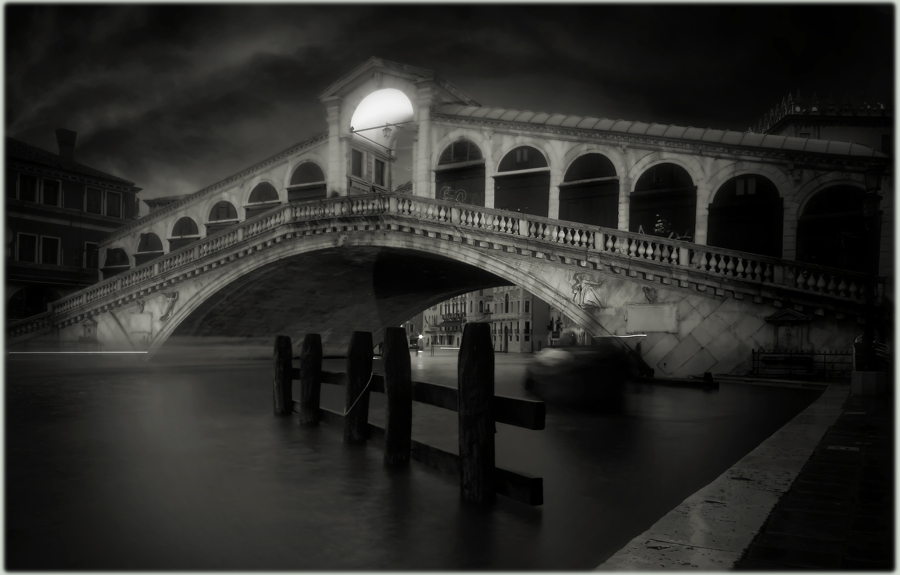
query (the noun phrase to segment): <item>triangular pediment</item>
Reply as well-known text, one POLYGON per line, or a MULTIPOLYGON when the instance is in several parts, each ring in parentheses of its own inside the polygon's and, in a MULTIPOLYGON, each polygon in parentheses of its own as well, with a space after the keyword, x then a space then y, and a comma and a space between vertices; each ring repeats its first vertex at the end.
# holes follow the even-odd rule
POLYGON ((811 321, 812 317, 796 311, 788 309, 783 309, 763 319, 768 323, 778 324, 785 323, 798 323, 811 321))
POLYGON ((436 75, 434 71, 396 62, 373 56, 321 92, 318 97, 322 101, 343 97, 371 78, 375 72, 390 75, 416 83, 428 82, 432 84, 435 89, 442 93, 444 101, 461 103, 478 106, 479 104, 453 85, 436 75))

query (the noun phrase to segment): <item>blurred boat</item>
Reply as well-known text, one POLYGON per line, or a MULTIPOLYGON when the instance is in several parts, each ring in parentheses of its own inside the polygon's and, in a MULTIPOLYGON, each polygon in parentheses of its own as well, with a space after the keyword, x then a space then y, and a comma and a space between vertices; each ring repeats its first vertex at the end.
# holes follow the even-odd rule
POLYGON ((610 338, 590 346, 567 346, 546 348, 536 354, 533 361, 527 368, 524 384, 525 389, 546 402, 575 405, 590 405, 620 397, 627 382, 636 374, 624 345, 610 338))

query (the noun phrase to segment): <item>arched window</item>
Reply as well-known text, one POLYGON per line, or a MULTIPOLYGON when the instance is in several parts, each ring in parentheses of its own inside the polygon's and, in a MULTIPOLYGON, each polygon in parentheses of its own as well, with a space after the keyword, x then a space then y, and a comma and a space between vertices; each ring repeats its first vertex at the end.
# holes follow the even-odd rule
POLYGON ((688 241, 693 241, 695 223, 696 201, 696 187, 687 171, 679 166, 669 163, 654 165, 643 173, 638 180, 630 199, 629 231, 688 241))
POLYGON ((174 225, 169 242, 170 246, 169 251, 178 249, 195 241, 200 238, 198 227, 192 218, 186 216, 179 219, 174 225))
POLYGON ((479 301, 479 313, 483 313, 484 311, 484 303, 483 301, 479 301))
POLYGON ((509 293, 505 294, 505 298, 504 313, 509 313, 509 293))
POLYGON ((847 185, 834 185, 818 192, 810 199, 798 221, 797 236, 797 260, 820 265, 862 272, 866 271, 865 245, 866 233, 863 211, 863 199, 866 193, 861 189, 847 185))
POLYGON ((473 143, 467 140, 460 140, 451 144, 445 148, 440 157, 435 173, 437 199, 449 200, 473 205, 484 206, 485 176, 485 167, 483 158, 479 148, 473 143))
POLYGON ((129 269, 129 259, 126 252, 123 248, 112 248, 107 250, 102 270, 104 278, 108 278, 129 269))
POLYGON ((250 193, 245 210, 248 219, 263 212, 267 211, 279 202, 278 192, 272 185, 267 182, 261 182, 250 193))
POLYGON ((495 208, 513 211, 544 217, 549 215, 549 196, 550 170, 542 153, 534 147, 522 146, 512 150, 501 160, 495 180, 495 208))
POLYGON ((231 226, 238 222, 238 216, 236 208, 228 201, 223 200, 216 203, 210 211, 206 227, 207 236, 231 226))
POLYGON ((319 199, 323 199, 327 197, 326 181, 325 175, 321 168, 316 164, 312 162, 305 162, 296 167, 292 175, 288 188, 288 201, 305 201, 319 199))
POLYGON ((590 153, 579 157, 570 165, 560 186, 559 207, 559 219, 569 221, 612 228, 618 228, 618 204, 619 184, 615 168, 608 158, 598 153, 590 153))
POLYGON ((765 177, 754 175, 745 175, 730 179, 718 191, 709 207, 707 245, 780 258, 782 253, 783 202, 774 184, 765 177))
POLYGON ((139 244, 134 255, 135 265, 139 266, 164 254, 164 249, 161 239, 154 233, 150 232, 148 233, 140 234, 139 244))

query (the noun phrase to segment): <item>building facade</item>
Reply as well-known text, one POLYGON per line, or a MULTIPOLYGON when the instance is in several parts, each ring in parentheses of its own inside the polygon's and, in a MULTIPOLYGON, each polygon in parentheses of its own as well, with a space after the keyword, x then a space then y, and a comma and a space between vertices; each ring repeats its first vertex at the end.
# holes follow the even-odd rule
POLYGON ((6 220, 7 262, 6 291, 8 320, 22 319, 46 311, 48 303, 98 281, 101 268, 106 275, 111 275, 128 260, 123 251, 109 250, 101 260, 98 248, 110 233, 137 218, 137 194, 140 190, 131 182, 75 162, 74 158, 76 133, 68 130, 56 130, 59 152, 55 154, 11 138, 6 139, 6 220))

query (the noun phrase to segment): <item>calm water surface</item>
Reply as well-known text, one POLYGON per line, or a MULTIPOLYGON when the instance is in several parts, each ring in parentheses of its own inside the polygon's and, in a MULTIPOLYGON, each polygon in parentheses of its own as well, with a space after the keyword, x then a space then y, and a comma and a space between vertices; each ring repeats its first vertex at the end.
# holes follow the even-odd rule
MULTIPOLYGON (((592 569, 695 491, 715 478, 815 399, 816 392, 732 384, 713 391, 632 384, 618 410, 585 412, 548 406, 546 430, 530 431, 497 424, 497 465, 544 478, 544 506, 530 507, 500 497, 492 508, 481 509, 460 504, 457 479, 415 463, 405 472, 384 470, 380 448, 343 446, 340 427, 299 428, 296 418, 273 418, 270 361, 233 362, 228 365, 159 365, 122 357, 70 356, 6 356, 6 569, 344 570, 592 569)), ((414 438, 456 450, 456 413, 414 403, 414 438)), ((413 359, 413 379, 454 385, 456 357, 452 349, 433 357, 420 354, 413 359)), ((497 355, 497 394, 528 396, 520 387, 526 357, 497 355)), ((341 408, 344 389, 324 386, 323 405, 341 408)), ((370 421, 383 422, 383 396, 373 394, 370 421)), ((325 369, 342 370, 341 362, 331 360, 325 369)))

